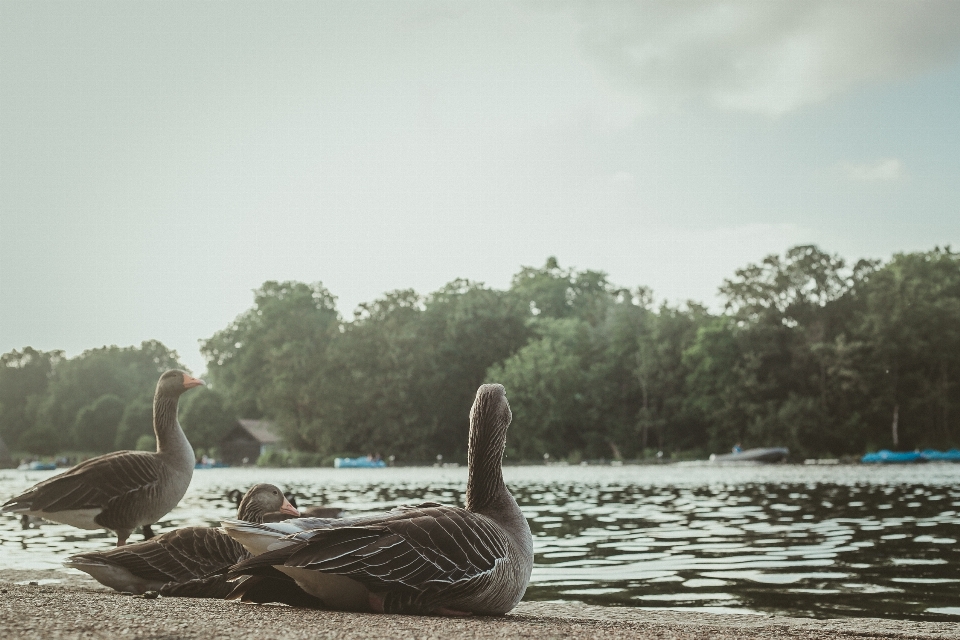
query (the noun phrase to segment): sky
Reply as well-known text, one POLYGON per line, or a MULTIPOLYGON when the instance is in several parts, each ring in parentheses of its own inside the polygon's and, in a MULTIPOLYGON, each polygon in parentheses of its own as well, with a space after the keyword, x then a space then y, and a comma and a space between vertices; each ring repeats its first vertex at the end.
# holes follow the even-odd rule
POLYGON ((58 2, 0 0, 0 353, 28 346, 75 355, 87 348, 160 339, 197 374, 206 368, 198 345, 252 306, 254 290, 267 280, 321 281, 337 297, 340 313, 349 320, 356 305, 402 287, 428 293, 458 277, 504 289, 521 266, 540 266, 555 255, 562 266, 605 271, 617 286, 651 286, 657 299, 718 304, 717 289, 736 269, 798 244, 812 243, 851 260, 960 244, 960 3, 931 1, 565 2, 58 2))

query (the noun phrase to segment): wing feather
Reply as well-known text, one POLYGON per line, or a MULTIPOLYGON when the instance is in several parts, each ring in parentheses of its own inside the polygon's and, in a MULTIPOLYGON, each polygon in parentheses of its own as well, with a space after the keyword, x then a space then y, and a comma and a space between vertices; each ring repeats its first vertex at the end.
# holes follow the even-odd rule
POLYGON ((27 491, 4 504, 2 509, 53 513, 61 511, 99 508, 106 510, 113 501, 138 493, 154 491, 159 484, 161 472, 160 461, 155 454, 147 452, 119 451, 88 460, 63 473, 39 483, 27 491))
POLYGON ((305 531, 282 538, 293 543, 242 562, 231 569, 234 574, 255 573, 258 567, 269 565, 283 565, 348 576, 376 591, 401 591, 420 601, 453 587, 463 587, 491 572, 507 555, 508 542, 500 529, 484 516, 455 507, 439 506, 434 504, 406 507, 377 517, 342 521, 339 527, 336 523, 324 523, 324 528, 305 531))
POLYGON ((135 575, 149 580, 179 583, 205 579, 211 576, 224 573, 232 565, 250 556, 242 546, 219 529, 200 527, 188 527, 170 532, 149 540, 104 551, 79 554, 71 558, 89 560, 123 567, 135 575))

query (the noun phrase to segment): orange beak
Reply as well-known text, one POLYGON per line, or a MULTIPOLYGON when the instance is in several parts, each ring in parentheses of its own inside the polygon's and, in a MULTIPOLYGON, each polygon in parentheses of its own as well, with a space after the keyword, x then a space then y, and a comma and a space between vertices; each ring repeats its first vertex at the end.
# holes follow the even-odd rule
POLYGON ((185 389, 188 389, 199 386, 205 386, 205 382, 201 379, 195 378, 187 374, 184 374, 184 379, 183 383, 185 389))
POLYGON ((300 513, 285 497, 283 503, 280 508, 280 512, 291 515, 295 517, 299 517, 300 513))

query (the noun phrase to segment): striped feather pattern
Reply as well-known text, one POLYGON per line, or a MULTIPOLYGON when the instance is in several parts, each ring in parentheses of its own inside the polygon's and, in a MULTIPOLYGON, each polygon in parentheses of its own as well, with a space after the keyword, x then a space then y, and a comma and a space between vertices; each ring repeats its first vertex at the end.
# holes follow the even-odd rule
POLYGON ((308 569, 351 577, 376 592, 388 592, 384 607, 397 612, 427 612, 437 607, 437 602, 459 592, 463 587, 492 572, 496 566, 507 558, 508 540, 500 528, 487 517, 459 508, 428 503, 417 507, 404 507, 376 518, 352 519, 327 523, 325 527, 291 535, 283 539, 294 543, 241 562, 232 569, 233 573, 255 573, 258 568, 279 565, 308 569))
POLYGON ((70 560, 87 560, 111 564, 123 567, 132 573, 147 580, 170 582, 185 582, 205 577, 210 574, 224 569, 249 555, 242 546, 217 528, 189 527, 172 531, 146 541, 104 551, 77 554, 70 560))
POLYGON ((161 465, 155 454, 144 452, 121 451, 108 454, 82 462, 63 473, 39 483, 24 493, 10 500, 2 506, 4 510, 55 513, 59 511, 98 508, 108 509, 114 502, 141 492, 150 493, 160 481, 161 465))
POLYGON ((186 390, 186 379, 192 380, 191 385, 203 384, 180 371, 166 371, 159 379, 154 400, 154 429, 157 439, 157 452, 123 451, 110 453, 85 461, 58 475, 39 483, 24 493, 4 503, 0 510, 25 513, 87 528, 94 523, 114 531, 121 545, 138 526, 153 524, 174 507, 185 493, 193 473, 194 459, 193 451, 177 420, 179 396, 186 390), (93 522, 73 520, 72 512, 94 512, 93 522))
MULTIPOLYGON (((68 565, 86 571, 92 565, 108 565, 121 568, 140 581, 142 590, 149 583, 164 583, 159 593, 166 596, 224 598, 238 585, 227 580, 226 571, 233 565, 252 556, 241 545, 219 528, 187 527, 172 531, 146 541, 103 551, 78 554, 70 558, 68 565)), ((237 515, 257 522, 281 506, 283 493, 272 485, 256 485, 247 493, 237 515)), ((304 602, 300 596, 289 598, 288 604, 304 602)), ((291 588, 286 585, 277 591, 281 595, 291 588)), ((265 597, 258 590, 259 598, 265 597)), ((278 600, 261 600, 265 602, 278 600)))
MULTIPOLYGON (((465 509, 432 503, 400 508, 382 515, 336 521, 321 521, 315 526, 300 520, 291 520, 280 526, 224 522, 226 531, 260 554, 231 568, 231 574, 259 574, 270 565, 285 570, 302 587, 320 597, 337 597, 326 585, 324 574, 347 577, 368 589, 372 609, 380 599, 385 613, 429 613, 448 609, 500 615, 512 609, 525 592, 534 562, 530 529, 517 504, 503 482, 501 467, 507 429, 512 417, 502 385, 483 385, 478 391, 472 411, 468 456, 469 472, 465 509)), ((348 606, 357 607, 355 599, 348 606)))

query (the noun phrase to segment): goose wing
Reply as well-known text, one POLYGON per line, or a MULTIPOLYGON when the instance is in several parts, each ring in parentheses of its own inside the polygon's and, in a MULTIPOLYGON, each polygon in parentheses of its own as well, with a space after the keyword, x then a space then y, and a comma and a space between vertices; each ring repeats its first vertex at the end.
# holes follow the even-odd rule
POLYGON ((224 573, 230 566, 250 556, 244 548, 220 529, 201 527, 188 527, 169 532, 149 540, 103 551, 78 554, 71 557, 70 561, 89 561, 115 565, 123 568, 135 575, 146 580, 173 583, 185 583, 224 573))
POLYGON ((508 541, 502 529, 486 517, 461 508, 430 504, 402 508, 379 517, 325 523, 324 527, 287 536, 275 544, 284 546, 240 563, 232 569, 233 573, 255 573, 260 566, 282 565, 347 576, 356 580, 376 592, 387 592, 383 605, 387 611, 429 611, 438 599, 451 600, 467 592, 491 573, 507 557, 508 541))
POLYGON ((99 508, 106 509, 112 502, 138 493, 155 491, 160 484, 161 464, 156 454, 147 452, 119 451, 87 460, 65 472, 39 483, 22 494, 6 502, 2 507, 3 511, 54 512, 99 508))

